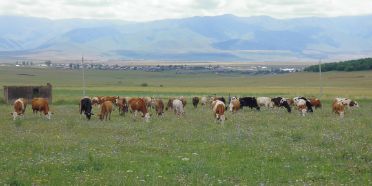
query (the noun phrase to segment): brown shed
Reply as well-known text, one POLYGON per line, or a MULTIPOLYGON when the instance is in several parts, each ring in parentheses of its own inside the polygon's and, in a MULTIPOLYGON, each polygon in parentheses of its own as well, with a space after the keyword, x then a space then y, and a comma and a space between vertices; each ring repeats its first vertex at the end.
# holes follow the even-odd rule
POLYGON ((52 100, 52 85, 48 82, 46 86, 4 86, 4 101, 9 104, 9 103, 13 103, 16 99, 20 98, 24 98, 28 100, 30 103, 33 98, 40 97, 47 98, 51 104, 52 100))

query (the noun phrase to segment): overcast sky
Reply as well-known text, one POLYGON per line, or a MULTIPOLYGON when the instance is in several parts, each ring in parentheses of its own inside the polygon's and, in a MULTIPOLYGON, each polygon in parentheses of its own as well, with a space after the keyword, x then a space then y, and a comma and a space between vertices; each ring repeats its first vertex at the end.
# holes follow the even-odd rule
POLYGON ((209 16, 225 14, 233 14, 239 16, 250 16, 265 15, 278 18, 287 18, 313 16, 328 16, 359 15, 372 14, 372 0, 0 0, 0 15, 17 15, 41 17, 54 19, 73 18, 118 19, 132 21, 145 21, 172 18, 179 18, 195 16, 209 16))

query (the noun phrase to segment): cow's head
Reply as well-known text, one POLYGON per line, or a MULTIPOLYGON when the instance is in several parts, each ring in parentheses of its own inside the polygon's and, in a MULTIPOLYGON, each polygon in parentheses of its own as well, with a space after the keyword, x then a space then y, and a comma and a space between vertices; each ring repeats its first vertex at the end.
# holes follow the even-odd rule
POLYGON ((95 115, 93 113, 89 112, 85 112, 86 117, 89 121, 90 120, 92 115, 95 115))
POLYGON ((150 116, 149 112, 148 114, 147 112, 144 117, 145 121, 145 122, 149 122, 150 116))

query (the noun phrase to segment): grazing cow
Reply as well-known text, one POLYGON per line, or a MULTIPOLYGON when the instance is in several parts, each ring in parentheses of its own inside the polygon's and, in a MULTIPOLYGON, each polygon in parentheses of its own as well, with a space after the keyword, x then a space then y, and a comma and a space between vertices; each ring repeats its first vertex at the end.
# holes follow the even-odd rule
POLYGON ((342 118, 344 117, 345 109, 344 111, 345 107, 344 109, 345 105, 340 101, 334 100, 334 101, 332 105, 332 111, 337 114, 342 118))
POLYGON ((167 109, 173 110, 173 100, 175 100, 175 98, 169 98, 168 103, 167 101, 167 105, 165 109, 165 110, 169 110, 167 109))
POLYGON ((154 100, 155 106, 155 110, 158 116, 162 116, 164 112, 164 104, 162 100, 160 99, 156 99, 154 100))
POLYGON ((91 101, 93 106, 94 105, 99 105, 103 103, 102 99, 103 101, 103 96, 95 96, 96 97, 92 97, 91 101))
POLYGON ((235 112, 239 110, 240 108, 240 103, 239 101, 236 97, 232 97, 230 101, 229 108, 231 112, 235 112))
POLYGON ((317 98, 310 98, 310 102, 313 107, 315 107, 315 109, 321 108, 322 106, 322 105, 319 99, 317 98))
POLYGON ((301 112, 302 116, 305 116, 306 112, 308 112, 308 108, 305 100, 303 99, 299 99, 296 103, 295 101, 298 110, 301 112))
POLYGON ((224 97, 213 97, 212 102, 217 100, 222 101, 225 105, 226 103, 226 101, 224 97))
MULTIPOLYGON (((298 104, 300 100, 304 100, 305 102, 305 104, 307 108, 307 112, 313 112, 312 105, 311 103, 307 98, 303 97, 295 97, 294 99, 293 97, 294 105, 298 107, 299 104, 298 104)), ((302 104, 302 101, 301 102, 302 104)))
POLYGON ((131 98, 128 102, 130 110, 133 112, 134 112, 134 117, 136 117, 137 113, 138 112, 142 112, 142 117, 144 117, 145 121, 148 122, 149 122, 150 116, 149 112, 148 114, 147 106, 145 102, 146 101, 141 98, 131 98))
POLYGON ((200 99, 202 100, 200 101, 202 106, 206 106, 207 102, 208 102, 208 98, 204 96, 200 99))
POLYGON ((146 96, 148 97, 143 97, 142 99, 144 100, 147 107, 147 108, 151 108, 151 103, 153 99, 153 98, 146 96))
POLYGON ((117 107, 118 105, 119 115, 126 115, 124 114, 128 112, 128 107, 127 100, 126 98, 118 98, 117 97, 116 102, 117 107))
POLYGON ((195 109, 196 107, 197 109, 197 106, 199 102, 199 97, 193 97, 192 99, 192 103, 195 109))
POLYGON ((13 116, 13 120, 16 120, 16 117, 19 116, 23 116, 25 112, 27 104, 27 100, 23 99, 24 98, 20 98, 14 101, 14 103, 13 108, 14 106, 14 112, 10 114, 13 116))
POLYGON ((177 116, 183 115, 185 114, 184 109, 184 107, 182 101, 178 99, 174 99, 172 103, 174 111, 177 116))
POLYGON ((187 102, 186 98, 182 96, 178 98, 180 99, 179 100, 182 102, 184 108, 186 106, 187 102))
POLYGON ((108 101, 110 100, 103 102, 101 106, 101 111, 99 115, 99 119, 101 120, 105 119, 107 122, 107 117, 110 121, 111 115, 111 113, 113 109, 113 105, 112 101, 108 101))
POLYGON ((86 97, 85 97, 80 100, 80 113, 81 115, 84 111, 84 113, 87 119, 89 120, 91 119, 91 115, 95 115, 92 112, 92 103, 90 98, 86 97))
POLYGON ((212 106, 215 118, 216 118, 216 120, 221 122, 221 124, 223 124, 225 120, 226 119, 224 114, 225 110, 225 105, 222 101, 218 100, 216 100, 212 102, 212 106))
POLYGON ((274 104, 274 106, 279 107, 285 107, 290 114, 291 110, 290 104, 289 104, 287 99, 285 98, 279 97, 275 97, 277 98, 272 98, 271 100, 274 104))
POLYGON ((262 107, 273 108, 274 104, 271 99, 272 98, 266 97, 259 97, 258 96, 257 101, 258 106, 262 107))
POLYGON ((45 116, 49 119, 51 119, 51 115, 54 114, 49 110, 49 106, 48 99, 42 98, 35 98, 33 99, 32 100, 32 107, 33 113, 42 112, 43 112, 45 116))
POLYGON ((355 101, 348 98, 335 98, 335 101, 341 102, 343 105, 348 107, 349 108, 359 108, 359 104, 355 101))
POLYGON ((252 110, 252 108, 256 108, 256 110, 260 110, 260 107, 258 106, 257 99, 254 97, 242 97, 244 98, 239 98, 239 100, 241 108, 246 107, 250 107, 252 110))

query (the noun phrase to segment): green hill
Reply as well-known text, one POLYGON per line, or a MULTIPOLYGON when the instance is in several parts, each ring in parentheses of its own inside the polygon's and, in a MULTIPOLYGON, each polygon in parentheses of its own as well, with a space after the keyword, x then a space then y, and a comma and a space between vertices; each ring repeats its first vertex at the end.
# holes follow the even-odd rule
MULTIPOLYGON (((372 70, 372 58, 365 58, 363 59, 351 60, 339 62, 329 63, 322 64, 321 67, 322 71, 326 72, 329 71, 357 71, 372 70)), ((304 71, 313 72, 319 72, 319 67, 318 65, 314 65, 305 68, 304 71)))

